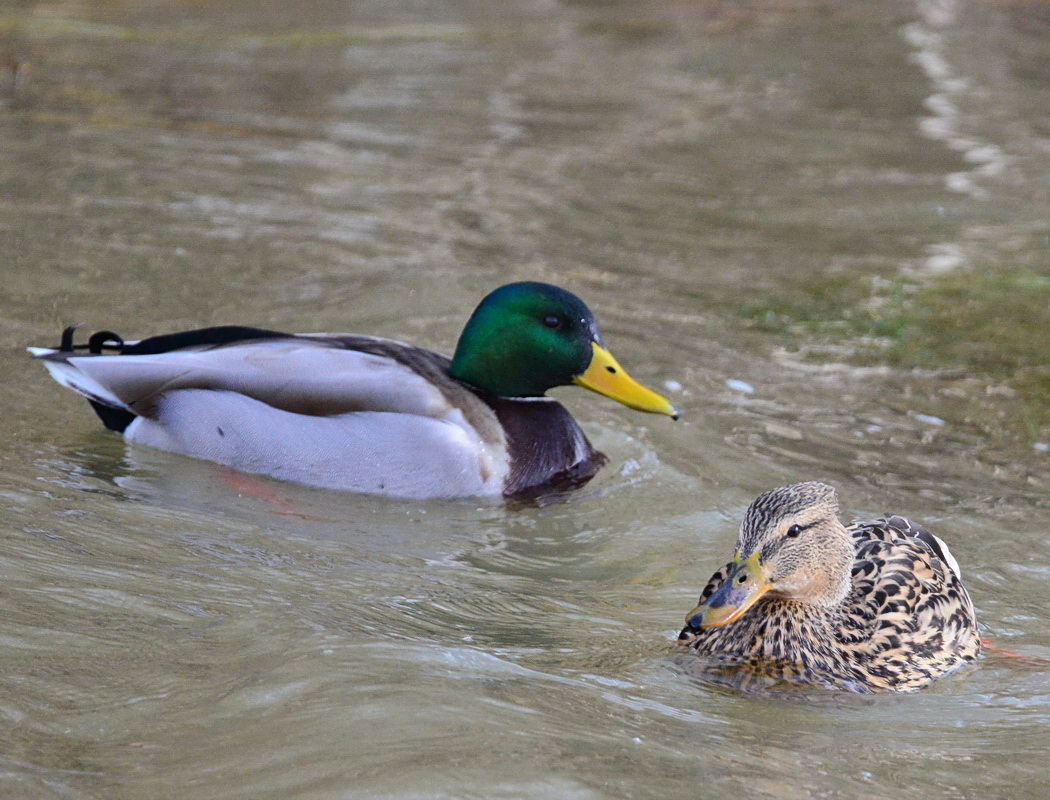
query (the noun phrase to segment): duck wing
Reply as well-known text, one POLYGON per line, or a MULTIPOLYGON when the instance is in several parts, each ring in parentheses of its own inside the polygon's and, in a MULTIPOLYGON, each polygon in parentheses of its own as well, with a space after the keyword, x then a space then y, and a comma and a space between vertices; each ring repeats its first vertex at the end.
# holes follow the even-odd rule
POLYGON ((95 402, 149 418, 160 396, 186 389, 228 391, 243 395, 284 411, 315 416, 329 416, 355 411, 380 411, 440 418, 470 392, 447 376, 447 357, 387 339, 339 334, 282 334, 267 331, 251 338, 216 342, 203 334, 230 329, 207 329, 123 344, 121 354, 112 355, 61 350, 33 350, 58 381, 95 402))
POLYGON ((977 655, 981 648, 973 605, 958 573, 958 566, 944 542, 921 526, 900 515, 872 521, 852 523, 851 530, 858 550, 852 573, 853 586, 840 632, 842 644, 862 647, 873 676, 883 675, 899 689, 912 680, 917 685, 977 655))

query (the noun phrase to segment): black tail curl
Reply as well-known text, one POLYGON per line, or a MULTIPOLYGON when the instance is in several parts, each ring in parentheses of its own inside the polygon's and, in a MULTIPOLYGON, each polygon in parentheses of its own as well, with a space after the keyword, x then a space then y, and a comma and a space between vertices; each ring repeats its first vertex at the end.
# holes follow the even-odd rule
MULTIPOLYGON (((219 347, 243 341, 266 339, 286 338, 292 335, 275 331, 245 326, 218 326, 151 337, 140 341, 126 342, 120 335, 108 330, 99 331, 91 335, 86 343, 74 344, 74 336, 80 325, 74 325, 63 329, 58 352, 70 357, 81 351, 91 355, 154 355, 192 347, 197 348, 219 347)), ((128 408, 115 406, 81 392, 85 395, 98 416, 108 429, 123 433, 137 416, 128 408)))
POLYGON ((124 341, 122 337, 111 331, 100 331, 92 334, 86 344, 74 344, 73 338, 80 325, 74 325, 63 329, 59 352, 73 353, 78 350, 85 350, 92 354, 101 355, 104 349, 112 350, 121 355, 124 351, 124 341))
POLYGON ((105 350, 117 355, 153 355, 191 347, 218 347, 245 341, 265 339, 290 338, 291 334, 248 326, 224 325, 154 336, 139 341, 127 342, 119 334, 106 330, 91 334, 86 344, 74 344, 73 338, 79 324, 65 328, 62 334, 59 352, 70 353, 85 351, 93 355, 101 355, 105 350))

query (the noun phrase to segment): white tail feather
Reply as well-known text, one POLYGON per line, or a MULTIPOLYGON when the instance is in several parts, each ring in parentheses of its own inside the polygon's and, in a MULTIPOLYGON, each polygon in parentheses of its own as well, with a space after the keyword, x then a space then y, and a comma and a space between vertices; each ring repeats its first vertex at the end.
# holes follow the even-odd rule
MULTIPOLYGON (((131 411, 129 407, 101 384, 86 375, 76 367, 68 362, 44 359, 43 363, 53 378, 62 385, 89 399, 114 408, 131 411)), ((44 355, 55 351, 44 348, 30 348, 30 350, 44 351, 34 355, 44 355)))
POLYGON ((932 534, 940 546, 943 556, 949 567, 955 574, 957 578, 962 579, 961 570, 957 561, 950 551, 946 543, 941 538, 932 534))

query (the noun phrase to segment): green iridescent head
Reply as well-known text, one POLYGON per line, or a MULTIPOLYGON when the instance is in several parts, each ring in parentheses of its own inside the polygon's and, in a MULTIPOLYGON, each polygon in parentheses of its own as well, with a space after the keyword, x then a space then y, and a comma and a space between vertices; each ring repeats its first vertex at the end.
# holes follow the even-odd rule
POLYGON ((522 282, 501 286, 483 299, 467 323, 459 340, 450 369, 451 376, 487 393, 505 397, 539 397, 553 387, 575 383, 612 398, 632 408, 675 416, 677 411, 662 397, 632 380, 604 348, 593 315, 581 299, 567 291, 546 283, 522 282))

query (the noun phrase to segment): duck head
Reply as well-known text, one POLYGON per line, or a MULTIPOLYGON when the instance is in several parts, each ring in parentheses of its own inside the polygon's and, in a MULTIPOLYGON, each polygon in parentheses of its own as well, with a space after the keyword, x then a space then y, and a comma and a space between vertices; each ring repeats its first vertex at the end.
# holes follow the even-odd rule
POLYGON ((771 490, 756 498, 745 514, 729 574, 717 590, 687 615, 686 627, 680 640, 689 638, 688 633, 729 624, 740 618, 766 594, 813 607, 830 609, 844 600, 851 586, 851 571, 856 549, 848 531, 838 518, 839 509, 835 489, 822 483, 806 482, 771 490))
POLYGON ((634 381, 603 346, 593 314, 579 298, 566 290, 540 282, 519 282, 499 287, 481 301, 464 328, 451 363, 450 372, 453 377, 487 393, 504 397, 539 397, 555 386, 576 384, 611 398, 631 408, 677 418, 677 411, 664 397, 634 381))

